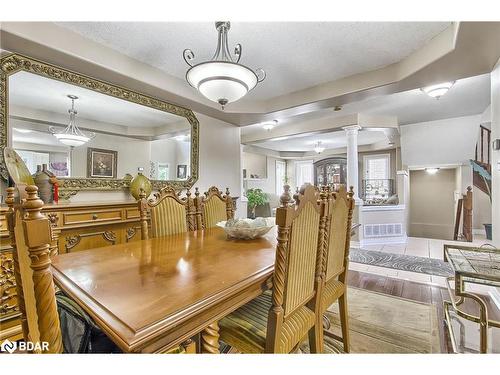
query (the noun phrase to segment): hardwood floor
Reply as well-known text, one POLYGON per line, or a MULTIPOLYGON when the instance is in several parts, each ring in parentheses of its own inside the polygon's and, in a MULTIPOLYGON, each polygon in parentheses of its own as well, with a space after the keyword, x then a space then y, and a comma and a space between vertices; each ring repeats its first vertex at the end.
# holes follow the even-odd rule
MULTIPOLYGON (((421 302, 434 304, 437 308, 439 323, 439 331, 442 353, 452 353, 452 348, 447 329, 444 323, 443 300, 449 300, 448 291, 444 288, 436 286, 383 276, 355 271, 348 271, 348 286, 355 287, 421 302)), ((490 296, 483 296, 488 306, 489 319, 500 320, 500 313, 489 297, 490 296)), ((477 324, 467 321, 464 328, 466 337, 471 337, 477 335, 477 324)), ((474 302, 467 300, 464 304, 464 310, 469 313, 478 314, 478 309, 474 302)), ((500 350, 499 334, 494 337, 492 333, 492 344, 496 351, 500 350)), ((469 349, 468 352, 474 352, 474 349, 469 349)), ((476 342, 471 339, 470 341, 476 342)))

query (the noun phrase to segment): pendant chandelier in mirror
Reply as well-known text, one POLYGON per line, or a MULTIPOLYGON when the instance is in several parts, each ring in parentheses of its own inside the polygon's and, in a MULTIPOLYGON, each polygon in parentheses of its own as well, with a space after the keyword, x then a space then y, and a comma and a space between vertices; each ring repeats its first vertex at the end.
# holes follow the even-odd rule
POLYGON ((68 111, 70 115, 69 123, 66 128, 62 131, 58 131, 54 126, 50 127, 49 130, 59 141, 65 145, 72 147, 77 147, 82 145, 86 143, 90 140, 95 137, 95 133, 91 133, 87 136, 77 126, 75 121, 77 112, 73 103, 79 98, 74 95, 66 95, 71 101, 71 107, 68 111))
POLYGON ((230 28, 230 22, 216 22, 215 25, 218 32, 218 40, 216 50, 211 60, 195 64, 192 63, 195 57, 194 53, 189 49, 184 50, 183 55, 185 61, 190 67, 186 74, 186 79, 189 84, 210 100, 219 103, 223 108, 229 103, 234 102, 242 98, 260 82, 264 80, 266 76, 265 71, 260 68, 254 71, 244 65, 239 63, 242 53, 242 48, 241 44, 237 44, 234 51, 234 57, 230 54, 228 46, 228 31, 230 28))

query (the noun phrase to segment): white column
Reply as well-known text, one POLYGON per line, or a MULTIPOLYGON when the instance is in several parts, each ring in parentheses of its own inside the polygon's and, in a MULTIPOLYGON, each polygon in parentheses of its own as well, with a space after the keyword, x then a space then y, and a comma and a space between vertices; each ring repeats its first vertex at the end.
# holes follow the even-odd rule
MULTIPOLYGON (((500 150, 495 150, 491 149, 492 191, 492 234, 493 243, 496 247, 500 247, 500 150)), ((500 58, 497 62, 495 67, 491 74, 491 140, 493 141, 500 138, 500 58)), ((489 147, 492 147, 491 143, 489 147)))
POLYGON ((361 201, 359 197, 358 162, 358 143, 357 139, 358 131, 362 128, 358 125, 353 125, 351 126, 343 127, 346 133, 347 137, 347 186, 348 190, 352 185, 354 189, 354 197, 358 205, 361 201))

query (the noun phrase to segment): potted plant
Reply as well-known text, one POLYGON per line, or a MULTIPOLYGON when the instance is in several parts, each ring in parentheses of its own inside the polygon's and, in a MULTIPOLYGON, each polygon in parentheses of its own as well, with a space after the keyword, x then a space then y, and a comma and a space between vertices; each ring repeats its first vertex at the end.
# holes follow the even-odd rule
POLYGON ((254 219, 255 217, 255 210, 257 206, 261 206, 267 203, 268 198, 266 193, 264 193, 261 189, 255 188, 257 189, 248 189, 246 193, 246 196, 248 201, 248 205, 251 210, 251 218, 254 219))

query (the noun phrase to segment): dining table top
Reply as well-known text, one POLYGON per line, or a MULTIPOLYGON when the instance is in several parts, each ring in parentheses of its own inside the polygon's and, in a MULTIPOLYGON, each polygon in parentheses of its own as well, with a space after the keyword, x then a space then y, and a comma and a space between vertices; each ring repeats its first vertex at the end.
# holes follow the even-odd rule
POLYGON ((241 305, 260 294, 264 285, 268 284, 274 270, 276 238, 276 227, 261 238, 250 240, 229 239, 223 229, 218 227, 199 231, 190 232, 59 255, 52 260, 52 271, 56 285, 83 307, 108 336, 124 351, 154 351, 187 338, 203 325, 232 311, 234 304, 241 305), (179 326, 186 327, 179 331, 179 326))

